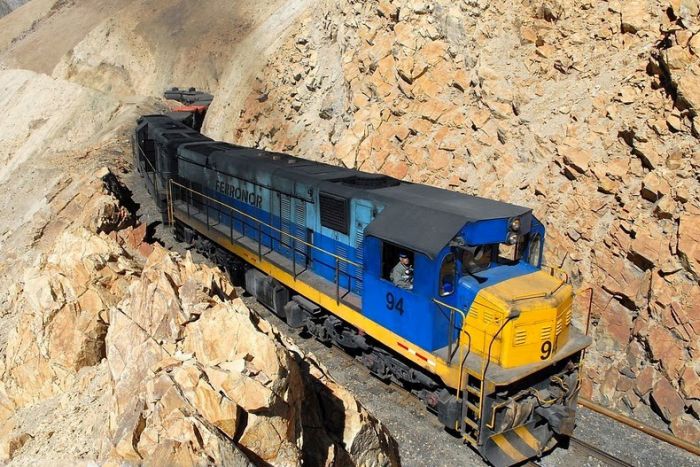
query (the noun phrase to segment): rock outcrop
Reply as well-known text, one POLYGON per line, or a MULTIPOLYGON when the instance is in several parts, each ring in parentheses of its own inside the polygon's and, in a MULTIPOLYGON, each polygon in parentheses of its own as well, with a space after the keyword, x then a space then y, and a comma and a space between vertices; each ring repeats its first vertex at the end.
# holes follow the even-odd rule
POLYGON ((112 449, 109 456, 117 460, 195 464, 211 462, 218 464, 249 459, 255 464, 290 465, 398 465, 395 443, 383 427, 345 390, 336 385, 312 357, 307 357, 266 322, 250 312, 218 270, 194 264, 189 257, 182 261, 157 246, 142 271, 140 280, 131 285, 125 299, 111 311, 106 354, 114 384, 114 411, 110 421, 112 449))
POLYGON ((389 432, 346 391, 334 382, 313 356, 305 355, 264 320, 248 311, 220 270, 199 264, 146 242, 146 226, 138 225, 124 198, 114 175, 105 170, 95 176, 75 181, 82 191, 60 207, 61 214, 44 232, 55 239, 52 246, 23 277, 4 304, 2 316, 17 316, 0 366, 0 462, 15 458, 25 462, 47 459, 70 461, 81 460, 188 465, 214 464, 241 465, 301 465, 399 465, 397 447, 389 432), (38 422, 61 416, 63 423, 78 425, 68 445, 50 440, 66 436, 59 427, 38 422), (101 427, 83 426, 65 411, 84 417, 84 411, 91 408, 90 419, 107 421, 101 427), (93 393, 95 398, 88 404, 78 396, 93 393))
POLYGON ((548 227, 547 263, 566 269, 578 290, 577 319, 582 326, 593 290, 591 330, 596 342, 587 355, 584 394, 645 421, 669 427, 693 442, 700 442, 698 363, 700 352, 698 293, 700 200, 699 87, 700 65, 698 1, 693 0, 584 2, 571 0, 524 1, 506 5, 496 2, 387 0, 372 2, 322 2, 258 75, 237 119, 221 118, 218 107, 228 103, 215 101, 205 129, 211 136, 475 194, 531 206, 548 227), (648 380, 650 390, 634 388, 642 373, 648 380))

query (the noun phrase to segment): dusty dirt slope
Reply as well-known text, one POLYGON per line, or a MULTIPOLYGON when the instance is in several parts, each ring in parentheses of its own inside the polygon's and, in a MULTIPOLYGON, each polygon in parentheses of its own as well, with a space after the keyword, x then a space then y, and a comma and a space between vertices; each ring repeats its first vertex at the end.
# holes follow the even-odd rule
POLYGON ((26 3, 26 0, 0 0, 0 17, 4 16, 26 3))

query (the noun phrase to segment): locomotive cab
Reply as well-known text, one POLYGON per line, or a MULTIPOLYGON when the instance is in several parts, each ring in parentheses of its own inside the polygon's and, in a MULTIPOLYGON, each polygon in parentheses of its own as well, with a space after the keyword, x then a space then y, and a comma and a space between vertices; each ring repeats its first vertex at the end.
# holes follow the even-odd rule
MULTIPOLYGON (((406 340, 408 351, 424 359, 427 368, 444 365, 451 369, 443 378, 448 386, 458 388, 457 397, 450 396, 450 403, 438 402, 435 409, 444 423, 460 432, 495 465, 510 465, 540 454, 554 446, 557 435, 571 435, 575 413, 575 400, 579 390, 578 367, 580 353, 591 341, 571 326, 573 289, 566 281, 542 269, 542 256, 545 234, 544 226, 527 210, 512 216, 467 220, 459 227, 433 229, 429 236, 416 239, 407 223, 426 213, 401 212, 401 222, 387 208, 368 226, 365 244, 365 296, 368 300, 363 312, 406 340), (408 290, 393 283, 387 273, 397 261, 400 253, 408 254, 413 270, 413 286, 408 290), (511 449, 512 442, 523 448, 511 449)), ((426 218, 420 224, 422 230, 429 230, 430 219, 426 218)))
MULTIPOLYGON (((459 351, 441 352, 451 363, 455 363, 454 355, 459 354, 466 378, 458 386, 467 388, 462 416, 472 420, 477 427, 472 433, 483 455, 495 465, 509 465, 543 453, 556 443, 556 435, 569 436, 574 428, 575 402, 579 390, 578 369, 580 353, 591 341, 571 326, 573 298, 573 288, 565 281, 542 269, 542 252, 545 233, 543 225, 529 212, 516 217, 488 220, 467 224, 440 254, 443 264, 436 271, 439 304, 464 313, 456 315, 450 340, 459 351), (469 392, 470 380, 479 381, 477 391, 469 392), (517 381, 530 381, 529 386, 517 381), (478 362, 469 359, 478 356, 478 362)), ((461 423, 463 430, 469 431, 469 423, 461 423)))

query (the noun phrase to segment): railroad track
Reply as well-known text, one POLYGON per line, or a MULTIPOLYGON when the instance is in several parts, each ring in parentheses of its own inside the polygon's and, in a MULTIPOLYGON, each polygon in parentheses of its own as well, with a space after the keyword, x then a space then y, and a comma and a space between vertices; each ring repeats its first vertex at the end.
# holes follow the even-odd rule
MULTIPOLYGON (((569 440, 569 449, 577 453, 580 458, 593 458, 601 462, 603 465, 611 467, 634 467, 634 465, 627 462, 610 453, 604 451, 576 437, 571 437, 569 440)), ((523 467, 541 467, 541 465, 534 461, 526 462, 523 467)))
POLYGON ((576 437, 571 437, 569 440, 569 447, 580 452, 603 462, 605 465, 613 467, 633 467, 633 465, 619 458, 614 455, 600 449, 576 437))

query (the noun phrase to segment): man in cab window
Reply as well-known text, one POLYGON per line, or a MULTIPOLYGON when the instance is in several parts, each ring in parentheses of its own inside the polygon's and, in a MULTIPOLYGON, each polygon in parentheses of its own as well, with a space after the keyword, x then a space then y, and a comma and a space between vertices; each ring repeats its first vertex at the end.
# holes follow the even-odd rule
POLYGON ((392 270, 390 277, 394 285, 395 285, 401 288, 411 290, 413 287, 413 268, 411 265, 409 256, 403 252, 399 254, 399 261, 392 270))

